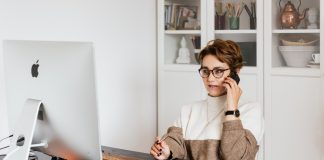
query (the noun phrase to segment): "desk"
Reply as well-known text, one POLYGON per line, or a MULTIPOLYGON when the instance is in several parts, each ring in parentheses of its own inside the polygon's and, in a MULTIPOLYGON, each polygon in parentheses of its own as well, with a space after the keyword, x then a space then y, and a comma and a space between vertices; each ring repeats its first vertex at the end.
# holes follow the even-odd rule
POLYGON ((154 160, 154 158, 150 155, 146 153, 137 152, 126 150, 115 148, 102 146, 103 152, 104 150, 103 159, 106 160, 154 160))
MULTIPOLYGON (((103 160, 154 160, 154 158, 150 155, 146 153, 137 152, 133 151, 126 150, 115 148, 110 147, 102 146, 102 150, 104 151, 103 156, 103 160)), ((41 153, 37 155, 39 159, 40 160, 49 160, 52 159, 48 156, 41 153)), ((5 157, 1 156, 0 155, 0 160, 1 160, 5 157)))

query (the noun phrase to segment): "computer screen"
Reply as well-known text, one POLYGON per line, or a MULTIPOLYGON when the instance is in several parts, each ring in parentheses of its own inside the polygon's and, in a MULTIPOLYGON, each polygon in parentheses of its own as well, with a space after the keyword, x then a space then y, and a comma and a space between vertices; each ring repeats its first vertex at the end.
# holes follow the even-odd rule
MULTIPOLYGON (((4 40, 3 45, 5 75, 6 97, 10 133, 15 134, 15 128, 19 127, 18 122, 24 115, 23 107, 28 99, 39 100, 42 105, 38 114, 35 130, 32 137, 33 144, 40 143, 47 140, 48 147, 38 147, 32 148, 48 154, 66 159, 72 159, 77 156, 80 159, 101 159, 101 151, 99 131, 98 111, 97 107, 93 46, 92 42, 65 42, 43 41, 11 40, 4 40)), ((11 150, 15 147, 10 145, 11 150)), ((15 135, 16 139, 20 135, 15 135)))

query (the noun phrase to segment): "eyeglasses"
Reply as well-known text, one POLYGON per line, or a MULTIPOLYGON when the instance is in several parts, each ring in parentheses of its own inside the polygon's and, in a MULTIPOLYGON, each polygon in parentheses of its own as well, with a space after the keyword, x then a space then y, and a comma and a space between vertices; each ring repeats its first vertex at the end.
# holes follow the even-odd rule
POLYGON ((209 70, 208 68, 201 68, 198 70, 200 75, 202 78, 206 78, 210 76, 210 73, 212 73, 215 78, 221 78, 226 70, 229 70, 229 68, 227 69, 214 68, 213 70, 209 70))

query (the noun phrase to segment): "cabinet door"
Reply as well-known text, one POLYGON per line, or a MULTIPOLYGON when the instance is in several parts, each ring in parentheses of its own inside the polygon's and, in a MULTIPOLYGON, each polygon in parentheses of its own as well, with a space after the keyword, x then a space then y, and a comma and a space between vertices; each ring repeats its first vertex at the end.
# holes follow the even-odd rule
POLYGON ((320 78, 314 77, 294 77, 272 76, 272 89, 271 94, 272 102, 270 110, 269 108, 270 113, 267 114, 269 117, 266 122, 268 141, 269 144, 266 147, 269 155, 267 157, 268 159, 283 160, 293 159, 294 160, 303 160, 308 159, 317 160, 321 159, 320 157, 323 153, 323 139, 321 134, 323 131, 323 117, 322 110, 320 106, 320 78))
POLYGON ((249 100, 256 102, 263 103, 258 100, 262 97, 257 97, 261 95, 256 94, 258 93, 258 75, 252 74, 240 74, 241 82, 240 80, 239 86, 241 87, 242 91, 242 96, 241 98, 249 100))
POLYGON ((169 71, 165 71, 164 74, 163 83, 164 83, 163 87, 160 87, 159 94, 160 99, 159 100, 159 104, 160 104, 158 113, 159 121, 158 127, 159 129, 159 135, 166 133, 168 127, 170 127, 173 123, 180 115, 181 107, 184 105, 189 104, 195 101, 201 100, 205 92, 204 86, 200 76, 199 76, 198 72, 187 72, 169 71))

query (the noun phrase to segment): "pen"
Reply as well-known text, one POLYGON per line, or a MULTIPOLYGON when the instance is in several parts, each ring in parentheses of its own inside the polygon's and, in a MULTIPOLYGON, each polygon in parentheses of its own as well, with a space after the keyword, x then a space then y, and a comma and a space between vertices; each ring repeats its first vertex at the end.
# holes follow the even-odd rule
POLYGON ((158 141, 155 143, 159 143, 165 140, 168 136, 168 134, 164 134, 166 135, 162 136, 162 138, 158 141))

